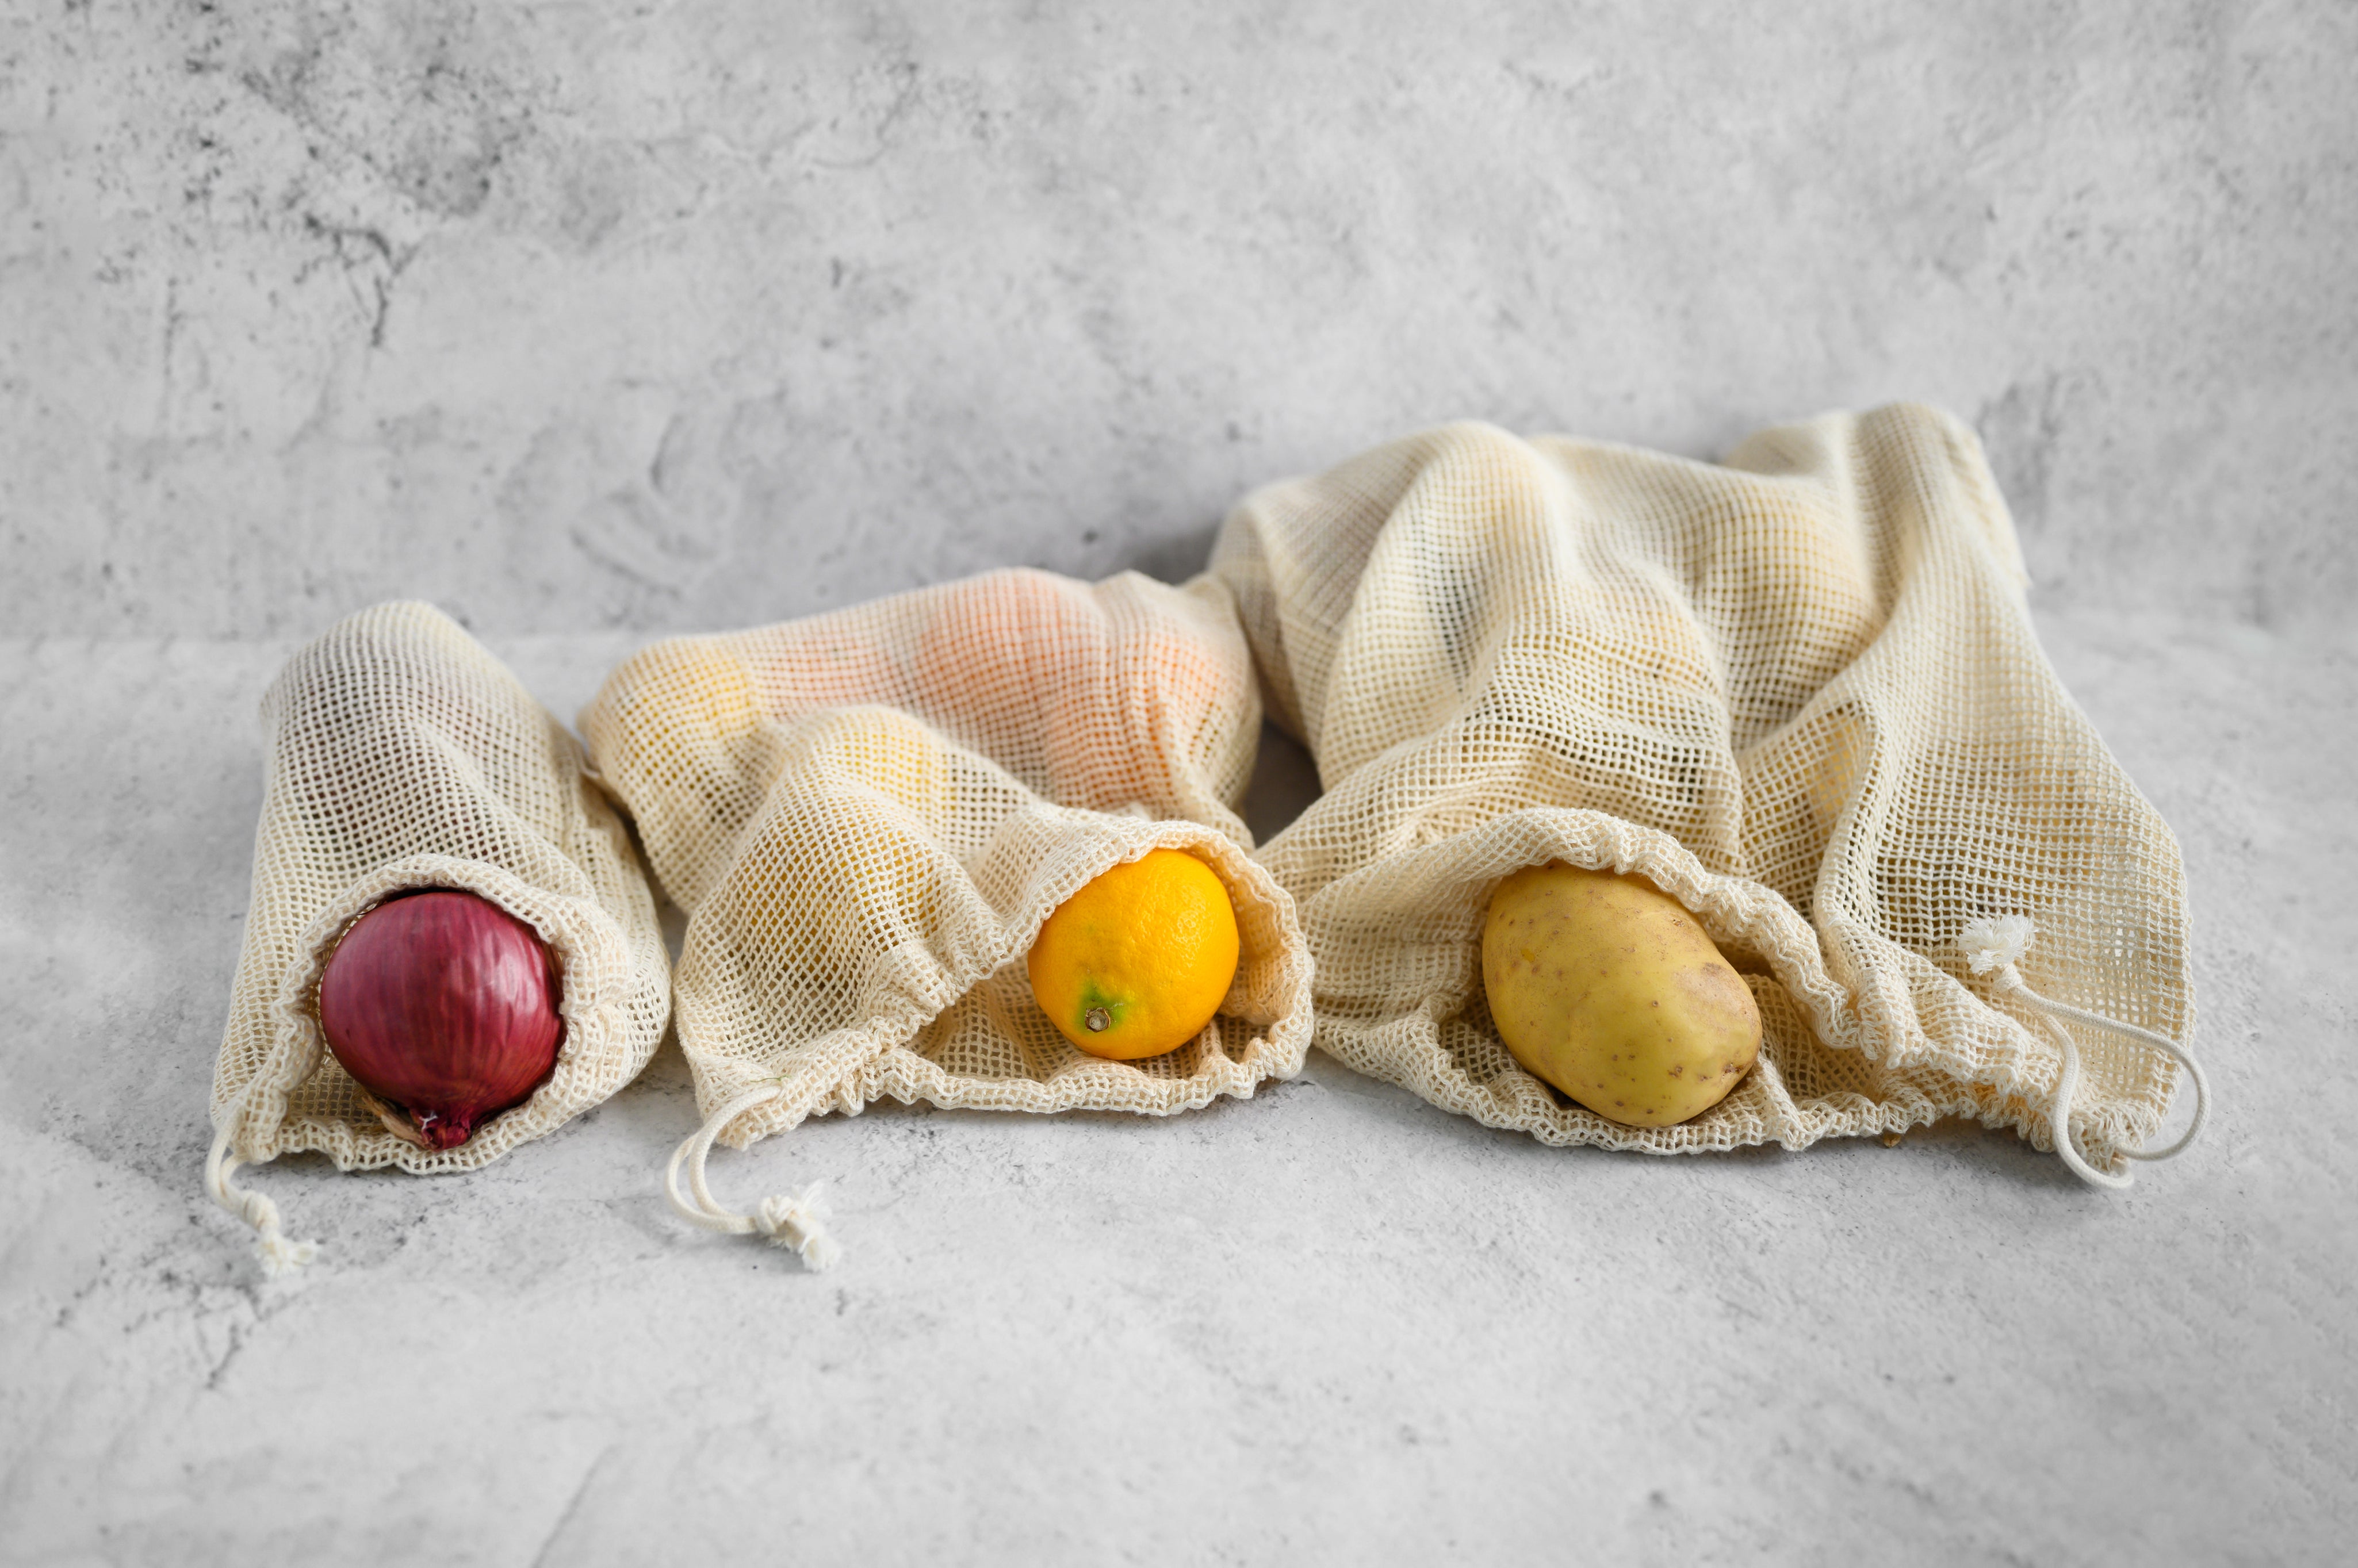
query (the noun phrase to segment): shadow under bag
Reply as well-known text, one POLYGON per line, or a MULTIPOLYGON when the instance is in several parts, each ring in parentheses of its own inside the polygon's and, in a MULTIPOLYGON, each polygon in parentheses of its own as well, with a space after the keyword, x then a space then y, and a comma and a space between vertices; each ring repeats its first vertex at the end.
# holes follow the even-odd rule
POLYGON ((1278 719, 1310 747, 1327 793, 1259 856, 1296 899, 1316 966, 1317 1044, 1347 1064, 1467 1116, 1548 1141, 1671 1152, 1898 1130, 1953 1114, 2018 1130, 2107 1185, 2161 1125, 2192 1019, 2184 873, 2177 843, 2061 686, 2032 633, 2019 546, 1971 430, 1932 409, 1901 406, 1761 432, 1716 466, 1564 438, 1524 440, 1477 424, 1434 429, 1249 498, 1224 524, 1212 571, 1231 587, 1278 719), (1644 1130, 1602 1119, 1521 1070, 1493 1028, 1481 985, 1481 925, 1493 889, 1520 868, 1552 861, 1647 877, 1693 912, 1747 980, 1765 1026, 1758 1065, 1719 1106, 1681 1125, 1644 1130))

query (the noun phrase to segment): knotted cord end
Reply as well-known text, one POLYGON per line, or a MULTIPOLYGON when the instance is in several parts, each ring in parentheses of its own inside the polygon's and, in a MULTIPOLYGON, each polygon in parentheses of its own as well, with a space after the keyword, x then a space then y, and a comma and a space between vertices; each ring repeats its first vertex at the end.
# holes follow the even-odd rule
POLYGON ((2000 916, 1980 916, 1965 925, 1957 940, 1972 972, 1979 975, 2000 970, 2000 979, 2028 951, 2036 936, 2036 926, 2027 915, 2014 914, 2000 916))
POLYGON ((236 1216, 258 1233, 254 1250, 268 1278, 281 1278, 311 1262, 319 1253, 316 1242, 291 1239, 284 1235, 277 1206, 267 1195, 236 1186, 230 1177, 242 1162, 233 1155, 227 1132, 217 1133, 206 1166, 207 1191, 219 1206, 236 1216))
POLYGON ((310 1263, 318 1254, 317 1243, 308 1240, 293 1240, 274 1228, 258 1236, 254 1249, 266 1275, 272 1278, 284 1277, 310 1263))
POLYGON ((708 1184, 705 1163, 715 1138, 735 1117, 785 1092, 783 1082, 760 1084, 715 1109, 700 1129, 676 1150, 665 1170, 664 1186, 675 1212, 702 1228, 730 1234, 760 1233, 773 1244, 796 1252, 810 1271, 823 1271, 839 1260, 842 1250, 825 1226, 827 1209, 820 1192, 824 1184, 815 1183, 792 1196, 775 1195, 763 1199, 751 1217, 735 1214, 716 1201, 708 1184), (683 1164, 687 1167, 690 1192, 683 1195, 678 1180, 683 1164))
POLYGON ((774 1195, 761 1201, 754 1217, 756 1227, 775 1246, 795 1250, 810 1271, 822 1272, 840 1260, 841 1248, 824 1225, 828 1211, 822 1194, 823 1184, 815 1183, 790 1197, 774 1195))
POLYGON ((2184 1045, 2148 1029, 2048 999, 2030 988, 2015 967, 2035 939, 2036 926, 2027 915, 1976 917, 1961 930, 1956 941, 1973 973, 1993 975, 1993 990, 2035 1011, 2060 1052, 2059 1072, 2049 1118, 2050 1137, 2055 1150, 2073 1173, 2091 1184, 2113 1188, 2128 1186, 2128 1176, 2096 1170, 2080 1155, 2070 1132, 2070 1112, 2082 1072, 2077 1046, 2060 1021, 2071 1021, 2132 1039, 2164 1052, 2184 1066, 2197 1092, 2193 1118, 2183 1134, 2172 1144, 2158 1150, 2118 1150, 2117 1159, 2151 1161, 2168 1158, 2184 1151, 2202 1127, 2209 1112, 2208 1079, 2184 1045))

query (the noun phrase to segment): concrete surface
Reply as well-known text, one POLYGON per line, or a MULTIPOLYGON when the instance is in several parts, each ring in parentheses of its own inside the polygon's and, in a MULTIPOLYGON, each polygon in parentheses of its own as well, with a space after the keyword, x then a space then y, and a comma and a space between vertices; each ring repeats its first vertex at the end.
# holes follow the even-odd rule
MULTIPOLYGON (((2331 5, 1291 6, 1215 19, 1184 7, 120 5, 0 6, 0 1562, 21 1563, 851 1561, 2340 1563, 2358 1525, 2358 1227, 2352 1226, 2358 635, 2339 623, 2357 581, 2357 100, 2346 90, 2358 13, 2331 5), (620 654, 660 632, 764 620, 1005 562, 1185 573, 1240 492, 1433 420, 1467 415, 1710 455, 1759 423, 1903 395, 1974 416, 2018 512, 2057 666, 2187 847, 2216 1124, 2190 1155, 2107 1195, 2011 1138, 1943 1127, 1906 1140, 1674 1162, 1538 1148, 1314 1060, 1300 1081, 1168 1123, 879 1110, 715 1159, 715 1183, 738 1198, 828 1177, 849 1256, 835 1274, 674 1221, 655 1181, 695 1113, 676 1050, 592 1118, 469 1178, 344 1177, 309 1158, 254 1173, 324 1258, 273 1285, 200 1189, 206 1094, 236 950, 260 782, 254 703, 290 647, 353 606, 401 593, 446 603, 568 715, 620 654)), ((1302 798, 1301 760, 1272 742, 1255 806, 1265 828, 1302 798)))
POLYGON ((1707 458, 1763 423, 1910 396, 1974 417, 2020 510, 2032 566, 2060 602, 2219 611, 2273 622, 2331 611, 2358 593, 2358 559, 2318 526, 2358 510, 2346 437, 2358 412, 2356 9, 2331 1, 1706 5, 1318 1, 1289 5, 827 4, 14 3, 0 15, 0 513, 15 559, 0 615, 25 633, 299 634, 379 599, 422 595, 489 632, 741 624, 1020 560, 1096 576, 1123 565, 1181 566, 1242 489, 1450 417, 1611 438, 1707 458))
MULTIPOLYGON (((696 1117, 676 1049, 599 1113, 471 1177, 344 1176, 308 1157, 253 1175, 326 1254, 293 1281, 264 1283, 241 1229, 200 1195, 207 1087, 235 953, 259 781, 251 704, 289 643, 50 639, 0 644, 0 863, 7 869, 0 1084, 0 1557, 12 1562, 645 1562, 811 1552, 810 1561, 1606 1562, 2281 1563, 2339 1561, 2358 1505, 2351 1074, 2358 834, 2345 809, 2358 712, 2358 637, 2299 642, 2247 627, 2078 613, 2044 624, 2064 676, 2186 842, 2199 928, 2200 1044, 2219 1088, 2219 1119, 2193 1151, 2117 1195, 2090 1191, 2015 1138, 1947 1127, 1907 1139, 1686 1162, 1548 1149, 1458 1119, 1316 1057, 1303 1079, 1170 1122, 877 1109, 715 1159, 715 1182, 737 1198, 829 1178, 849 1258, 824 1277, 766 1248, 689 1230, 657 1195, 658 1166, 696 1117)), ((631 640, 608 634, 494 641, 536 692, 567 711, 631 640)), ((1291 785, 1279 740, 1260 791, 1260 827, 1291 785)))

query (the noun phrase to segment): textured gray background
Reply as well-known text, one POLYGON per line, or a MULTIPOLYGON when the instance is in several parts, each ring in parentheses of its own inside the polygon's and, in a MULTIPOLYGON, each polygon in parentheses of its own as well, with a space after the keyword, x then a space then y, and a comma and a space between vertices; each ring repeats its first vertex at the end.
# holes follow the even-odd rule
POLYGON ((1757 425, 1909 395, 1947 405, 1984 430, 2051 601, 2220 609, 2267 622, 2332 611, 2358 585, 2342 535, 2358 498, 2346 450, 2358 349, 2358 11, 2346 5, 1390 5, 1022 7, 739 5, 481 6, 40 5, 0 42, 0 189, 13 209, 0 265, 0 507, 16 562, 0 610, 21 632, 233 636, 307 632, 376 599, 423 595, 488 632, 744 624, 1018 559, 1094 576, 1127 564, 1182 572, 1242 490, 1447 417, 1606 437, 1709 458, 1757 425))
MULTIPOLYGON (((35 5, 0 4, 0 1561, 643 1562, 724 1553, 868 1561, 1605 1561, 2338 1562, 2358 1525, 2358 1167, 2353 1158, 2358 640, 2337 613, 2357 586, 2358 11, 2345 5, 1544 6, 1042 7, 35 5), (1902 395, 1945 403, 1980 427, 2025 535, 2041 632, 2064 678, 2186 844, 2218 1121, 2188 1158, 2098 1195, 2015 1139, 1942 1128, 1906 1140, 1674 1162, 1538 1148, 1335 1068, 1169 1123, 874 1110, 715 1160, 726 1195, 833 1180, 849 1259, 829 1277, 674 1221, 654 1178, 695 1112, 676 1053, 593 1117, 463 1181, 342 1176, 309 1159, 253 1176, 327 1252, 302 1279, 267 1286, 199 1186, 205 1097, 236 950, 261 775, 253 705, 291 647, 352 607, 416 594, 459 612, 562 715, 652 633, 769 620, 1006 562, 1186 574, 1240 492, 1431 421, 1468 416, 1711 456, 1757 425, 1902 395)), ((1253 815, 1267 829, 1301 796, 1300 756, 1272 746, 1253 815)))

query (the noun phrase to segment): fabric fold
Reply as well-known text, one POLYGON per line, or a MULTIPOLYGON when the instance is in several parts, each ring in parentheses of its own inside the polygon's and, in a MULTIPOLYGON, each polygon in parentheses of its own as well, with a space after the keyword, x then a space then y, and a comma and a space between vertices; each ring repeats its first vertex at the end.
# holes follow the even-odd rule
MULTIPOLYGON (((2054 1044, 1971 986, 1959 934, 1978 917, 2029 915, 2043 935, 2023 966, 2041 992, 2183 1043, 2192 1024, 2183 870, 2176 843, 2059 683, 2031 630, 2021 554, 1973 433, 1939 411, 1904 405, 1764 431, 1714 465, 1560 437, 1524 440, 1479 424, 1428 431, 1250 497, 1225 524, 1212 564, 1237 602, 1275 715, 1310 746, 1327 793, 1259 855, 1297 900, 1317 968, 1318 1043, 1346 1063, 1466 1114, 1552 1141, 1670 1152, 1879 1131, 1963 1114, 2047 1144, 2065 1065, 2054 1044), (1520 1070, 1495 1035, 1479 991, 1479 926, 1491 888, 1518 868, 1552 860, 1644 875, 1693 908, 1755 989, 1767 1030, 1761 1068, 1720 1108, 1680 1127, 1641 1131, 1600 1119, 1520 1070)), ((2091 1165, 2106 1170, 2158 1128, 2176 1076, 2169 1055, 2115 1031, 2071 1023, 2082 1069, 2067 1120, 2091 1165)))

